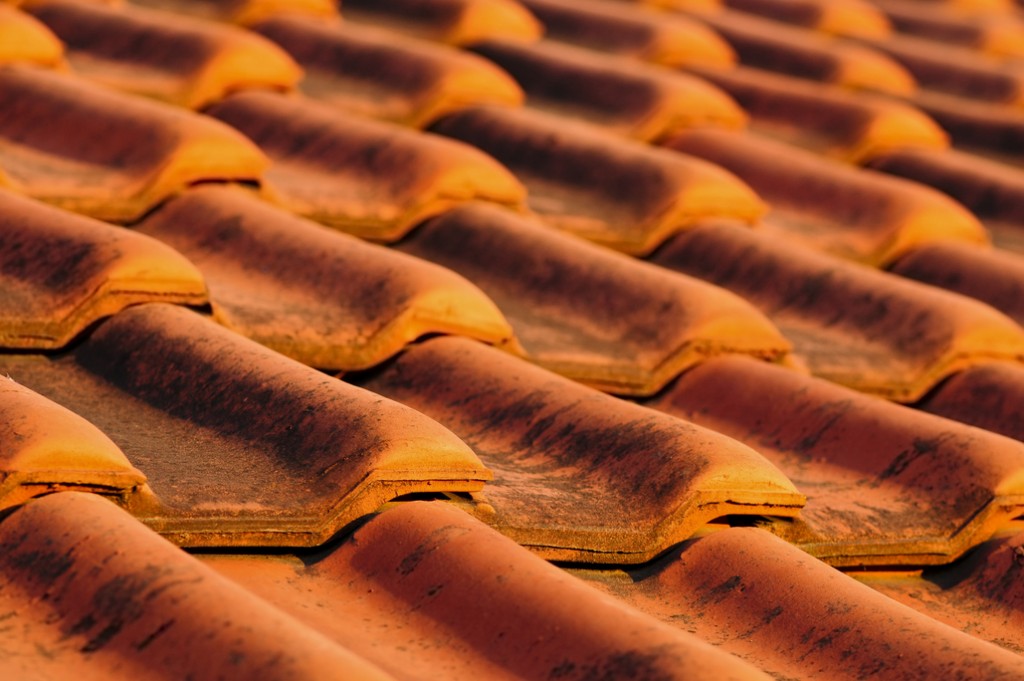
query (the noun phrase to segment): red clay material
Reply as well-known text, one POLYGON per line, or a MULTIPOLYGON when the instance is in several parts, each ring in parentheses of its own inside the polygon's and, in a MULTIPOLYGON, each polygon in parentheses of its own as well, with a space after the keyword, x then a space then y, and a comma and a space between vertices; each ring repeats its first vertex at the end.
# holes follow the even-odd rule
POLYGON ((494 478, 471 509, 481 519, 519 543, 552 560, 629 564, 649 560, 692 534, 710 520, 728 514, 793 516, 804 500, 790 482, 756 452, 728 438, 686 422, 592 390, 483 345, 465 339, 438 338, 409 349, 392 364, 360 381, 364 386, 436 418, 463 438, 494 472, 494 478))
POLYGON ((306 566, 295 558, 270 556, 203 556, 204 563, 399 678, 418 681, 442 678, 460 681, 540 679, 588 680, 597 679, 708 679, 762 679, 760 672, 694 637, 644 615, 541 560, 464 513, 440 503, 414 502, 399 504, 377 516, 323 558, 306 566))
POLYGON ((1024 443, 937 417, 778 367, 738 357, 710 360, 683 375, 667 392, 647 404, 737 439, 754 448, 788 474, 809 499, 798 519, 768 525, 768 529, 832 565, 919 565, 949 563, 1024 512, 1024 443))
POLYGON ((510 76, 489 62, 464 51, 402 36, 370 26, 350 23, 328 24, 303 17, 279 17, 257 25, 255 29, 281 46, 307 70, 301 87, 304 93, 344 111, 420 128, 449 113, 480 104, 520 105, 524 97, 520 88, 510 76))
POLYGON ((977 219, 962 206, 935 190, 879 173, 861 170, 784 144, 751 135, 702 130, 685 132, 667 144, 671 148, 716 163, 737 175, 772 206, 769 222, 786 232, 787 237, 839 256, 877 266, 885 265, 923 244, 952 239, 972 244, 987 244, 987 234, 977 219))
POLYGON ((0 295, 5 303, 0 308, 0 347, 8 349, 55 349, 63 347, 93 323, 130 305, 146 302, 165 302, 199 305, 207 302, 206 286, 200 272, 180 254, 154 239, 67 212, 0 190, 0 295))
POLYGON ((544 35, 548 39, 571 44, 610 54, 634 58, 667 66, 703 65, 708 66, 732 66, 736 60, 735 53, 722 38, 702 24, 682 16, 656 11, 637 5, 630 7, 607 0, 519 0, 544 26, 544 35))
POLYGON ((0 65, 21 62, 51 67, 63 66, 64 61, 63 56, 64 48, 59 39, 45 26, 28 14, 4 3, 0 8, 0 65))
POLYGON ((485 41, 474 46, 472 50, 502 67, 523 86, 530 107, 594 124, 617 134, 641 141, 657 141, 683 129, 705 126, 738 129, 745 127, 747 117, 731 98, 712 85, 693 76, 549 41, 526 44, 510 41, 485 41))
POLYGON ((292 212, 355 235, 380 241, 398 240, 419 223, 461 203, 472 200, 482 200, 517 207, 525 200, 525 189, 503 166, 476 149, 433 135, 425 134, 390 124, 339 113, 328 106, 303 99, 267 93, 241 93, 215 105, 208 113, 240 130, 258 144, 274 163, 266 174, 269 198, 292 212))
POLYGON ((220 323, 265 346, 316 368, 336 370, 364 369, 383 362, 421 335, 437 333, 464 335, 493 343, 511 342, 512 328, 485 294, 458 275, 443 268, 337 232, 272 207, 239 188, 208 186, 191 190, 148 217, 137 229, 185 252, 202 269, 211 288, 214 317, 220 323))
POLYGON ((732 294, 695 279, 652 266, 552 230, 529 219, 483 204, 466 204, 428 222, 397 246, 403 251, 454 269, 481 287, 509 317, 526 358, 551 370, 607 392, 650 396, 685 369, 711 356, 738 352, 772 360, 783 359, 790 344, 755 308, 732 294))
POLYGON ((0 167, 16 190, 72 211, 115 222, 131 222, 189 184, 205 180, 258 180, 268 161, 244 136, 218 121, 171 106, 109 91, 81 80, 32 68, 17 66, 0 69, 0 99, 8 103, 0 109, 0 167))
POLYGON ((337 21, 339 14, 339 3, 334 0, 132 0, 133 4, 137 4, 163 10, 210 20, 246 25, 251 25, 277 16, 288 15, 296 15, 312 17, 325 22, 337 21))
POLYGON ((858 37, 883 37, 889 35, 891 28, 884 14, 870 2, 862 0, 724 0, 725 6, 744 12, 759 15, 778 22, 800 26, 831 34, 858 37))
POLYGON ((786 243, 780 235, 723 223, 713 223, 674 238, 652 258, 656 263, 706 280, 733 291, 752 302, 776 323, 814 374, 844 385, 901 402, 915 402, 944 378, 971 365, 995 359, 1024 360, 1024 330, 1002 314, 978 301, 786 243))
POLYGON ((696 635, 780 678, 856 680, 872 678, 907 680, 926 678, 969 679, 1017 678, 1024 674, 1023 658, 935 621, 877 593, 767 533, 750 527, 723 530, 685 544, 679 554, 644 570, 620 575, 592 572, 578 573, 642 610, 696 635))
POLYGON ((1020 406, 1024 397, 1024 368, 1014 363, 1000 362, 990 362, 968 368, 951 377, 917 405, 926 411, 973 425, 1020 440, 1024 440, 1024 422, 1020 417, 1020 406))
POLYGON ((1016 107, 975 101, 935 92, 921 92, 913 97, 912 103, 937 121, 950 135, 955 146, 983 156, 1016 164, 1024 162, 1024 119, 1016 107))
POLYGON ((143 95, 181 106, 198 109, 224 97, 229 92, 250 88, 291 90, 301 77, 301 70, 284 51, 265 39, 238 28, 129 5, 113 7, 73 0, 27 0, 25 7, 52 30, 67 45, 69 62, 74 71, 89 79, 122 91, 143 95))
POLYGON ((753 222, 765 212, 765 206, 753 192, 729 173, 709 163, 620 138, 583 124, 567 125, 563 118, 534 111, 491 108, 473 109, 447 117, 433 127, 435 131, 475 145, 508 166, 529 189, 529 206, 548 224, 618 250, 637 255, 647 254, 672 234, 683 231, 702 219, 710 217, 730 217, 753 222))
POLYGON ((55 359, 29 355, 0 356, 0 371, 79 414, 100 427, 147 476, 150 488, 126 500, 129 510, 176 543, 193 546, 299 546, 320 544, 345 526, 394 497, 413 492, 479 490, 490 475, 470 449, 443 427, 416 412, 313 370, 247 340, 188 310, 165 305, 147 305, 126 309, 103 324, 71 354, 55 359))
POLYGON ((389 675, 254 596, 158 537, 111 503, 93 495, 66 492, 32 502, 0 522, 0 608, 5 613, 4 655, 0 657, 0 676, 12 679, 80 679, 84 681, 117 678, 211 681, 230 678, 276 681, 333 679, 351 681, 389 681, 389 675))
POLYGON ((1024 57, 1024 25, 1019 18, 1009 13, 995 13, 970 16, 950 8, 928 3, 905 0, 871 0, 882 11, 898 32, 915 36, 947 45, 960 45, 992 56, 1014 58, 1024 57))
POLYGON ((343 4, 345 16, 361 22, 376 24, 418 37, 454 45, 466 45, 493 38, 507 38, 528 41, 538 39, 543 31, 541 24, 515 0, 344 0, 343 4))
POLYGON ((878 95, 850 91, 844 88, 746 67, 728 69, 690 69, 696 74, 724 90, 750 115, 753 130, 827 156, 850 162, 859 162, 880 152, 907 147, 947 148, 948 136, 935 122, 912 106, 878 95))

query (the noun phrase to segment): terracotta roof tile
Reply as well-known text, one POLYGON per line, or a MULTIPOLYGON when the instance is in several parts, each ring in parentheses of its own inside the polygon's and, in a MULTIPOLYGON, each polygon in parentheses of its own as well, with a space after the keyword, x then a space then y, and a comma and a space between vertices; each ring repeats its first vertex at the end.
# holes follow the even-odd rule
POLYGON ((739 12, 725 11, 719 13, 694 15, 721 35, 737 52, 740 62, 749 66, 782 73, 816 81, 832 83, 853 88, 875 90, 895 94, 909 94, 915 90, 916 84, 909 72, 892 59, 870 48, 803 29, 739 12))
POLYGON ((133 221, 187 184, 209 179, 258 180, 267 160, 246 138, 215 120, 162 104, 115 93, 70 77, 26 67, 0 68, 0 99, 6 103, 0 110, 0 164, 16 189, 65 209, 112 221, 133 221))
POLYGON ((882 174, 857 169, 778 142, 754 136, 708 130, 684 132, 668 143, 669 147, 720 165, 740 177, 773 207, 768 219, 790 238, 843 257, 875 265, 887 264, 919 245, 952 238, 967 243, 986 243, 987 235, 980 223, 964 207, 932 189, 882 174), (785 158, 787 163, 779 164, 778 158, 785 158))
POLYGON ((338 8, 340 3, 335 0, 131 0, 131 3, 206 19, 249 25, 277 16, 286 15, 299 15, 316 17, 323 21, 337 20, 339 12, 338 8))
POLYGON ((711 356, 737 351, 768 359, 781 359, 790 345, 758 311, 735 295, 699 281, 614 253, 497 208, 478 204, 461 206, 423 225, 397 248, 456 270, 481 287, 506 313, 528 359, 562 375, 611 393, 652 395, 683 370, 711 356))
POLYGON ((161 301, 188 304, 207 303, 206 287, 200 272, 180 254, 155 240, 0 191, 0 294, 5 302, 0 312, 0 348, 51 349, 63 347, 91 324, 132 304, 161 301))
POLYGON ((830 34, 867 37, 882 37, 889 34, 890 26, 884 14, 870 2, 859 0, 723 0, 726 6, 741 11, 766 17, 779 22, 810 28, 830 34))
POLYGON ((440 503, 412 502, 387 510, 356 531, 354 536, 307 566, 294 557, 254 556, 201 556, 204 563, 389 672, 403 679, 561 679, 579 681, 590 679, 762 679, 755 669, 691 636, 644 615, 537 558, 465 514, 440 503))
POLYGON ((489 474, 469 448, 441 426, 417 413, 301 365, 226 330, 192 312, 167 305, 147 305, 126 309, 106 322, 70 354, 53 360, 31 355, 0 355, 0 371, 81 415, 102 429, 147 476, 152 491, 128 498, 128 508, 155 529, 185 545, 308 545, 322 542, 344 526, 396 496, 417 491, 478 491, 489 474))
POLYGON ((857 579, 887 596, 950 626, 1018 653, 1024 653, 1024 594, 1021 573, 1024 556, 1024 534, 1017 534, 992 540, 952 566, 928 570, 914 574, 874 573, 853 573, 857 579))
POLYGON ((864 43, 894 59, 910 71, 922 88, 943 92, 972 99, 1012 105, 1024 108, 1024 72, 999 63, 969 49, 956 46, 948 41, 932 41, 901 35, 882 40, 871 40, 864 43))
POLYGON ((621 56, 626 56, 669 66, 697 65, 712 66, 729 66, 735 63, 735 53, 725 41, 704 25, 683 16, 653 11, 642 6, 628 7, 616 2, 597 0, 520 0, 544 25, 546 38, 621 56))
POLYGON ((998 250, 968 248, 952 243, 938 243, 918 248, 894 264, 891 270, 897 274, 979 299, 1006 314, 1020 324, 1024 324, 1024 257, 1014 253, 998 250))
POLYGON ((213 106, 208 113, 236 127, 255 141, 275 161, 266 174, 269 197, 291 211, 355 235, 382 241, 393 241, 403 236, 420 222, 463 202, 479 199, 518 207, 526 197, 522 185, 499 163, 467 145, 382 122, 342 114, 314 102, 267 93, 252 92, 235 95, 213 106))
POLYGON ((1016 364, 1004 362, 990 362, 967 368, 951 377, 920 402, 919 406, 926 411, 973 425, 1020 440, 1024 440, 1024 423, 1020 418, 1020 404, 1024 397, 1024 369, 1016 364))
POLYGON ((147 218, 137 229, 185 252, 204 272, 210 285, 215 320, 270 348, 314 367, 336 370, 366 369, 383 361, 420 336, 433 333, 455 333, 494 343, 509 342, 513 331, 492 302, 479 289, 448 270, 348 236, 283 212, 236 188, 204 186, 180 196, 147 218))
POLYGON ((134 468, 117 446, 94 426, 75 414, 6 377, 0 376, 0 472, 3 476, 0 486, 0 506, 7 509, 32 497, 59 490, 78 489, 114 496, 127 497, 133 489, 145 483, 146 477, 134 468))
POLYGON ((955 146, 980 155, 1014 163, 1024 162, 1024 155, 1020 150, 1024 148, 1024 122, 1017 107, 986 102, 979 102, 935 92, 920 92, 913 98, 913 103, 937 121, 950 135, 955 146))
POLYGON ((693 633, 754 664, 778 678, 883 679, 950 678, 1014 678, 1024 673, 1024 661, 1019 656, 940 624, 869 589, 767 533, 751 528, 736 528, 714 533, 684 545, 680 553, 649 568, 615 577, 592 573, 579 573, 642 610, 693 633))
POLYGON ((772 531, 817 557, 835 565, 920 565, 949 562, 1024 512, 1024 447, 1021 443, 774 366, 737 357, 710 360, 686 373, 663 395, 646 403, 735 438, 754 448, 788 474, 809 499, 799 518, 771 525, 772 531))
POLYGON ((202 681, 230 678, 277 680, 345 679, 355 681, 387 681, 390 676, 257 598, 156 536, 113 505, 91 494, 63 493, 36 500, 0 523, 0 605, 5 615, 4 654, 0 659, 0 674, 8 678, 34 679, 187 678, 202 681))
POLYGON ((363 22, 379 24, 411 35, 454 45, 464 45, 491 38, 508 38, 522 40, 536 40, 541 34, 544 28, 524 7, 514 0, 343 0, 344 15, 363 22))
POLYGON ((0 64, 23 62, 33 63, 43 66, 61 66, 63 62, 63 45, 46 27, 33 17, 9 5, 0 4, 0 64))
POLYGON ((750 115, 753 130, 808 149, 817 153, 846 161, 857 162, 889 149, 908 147, 945 148, 949 145, 947 135, 934 121, 914 107, 885 97, 760 70, 743 67, 728 69, 692 69, 696 74, 724 90, 750 115))
POLYGON ((619 134, 642 141, 656 141, 685 128, 706 126, 736 129, 745 127, 747 116, 731 98, 714 86, 699 78, 651 65, 631 62, 585 49, 547 41, 529 44, 509 41, 485 41, 474 46, 473 50, 505 69, 523 86, 530 106, 569 118, 583 120, 619 134))
POLYGON ((482 104, 520 105, 523 100, 523 92, 510 76, 489 62, 465 51, 397 35, 371 26, 348 23, 326 25, 311 19, 296 17, 281 17, 256 25, 256 30, 281 45, 307 70, 301 89, 308 95, 345 111, 422 128, 442 116, 466 107, 482 104))
POLYGON ((29 0, 25 5, 32 14, 47 25, 67 46, 70 66, 82 76, 120 90, 144 95, 174 104, 197 109, 221 98, 229 92, 252 87, 289 90, 298 82, 302 72, 285 52, 264 38, 238 28, 199 20, 171 13, 129 6, 110 7, 78 0, 29 0))
POLYGON ((905 149, 886 152, 870 160, 867 166, 881 171, 928 185, 951 196, 983 220, 992 233, 996 243, 1003 248, 1024 252, 1024 169, 952 150, 938 151, 905 149))
POLYGON ((1024 25, 1019 18, 1009 13, 996 13, 971 16, 950 7, 907 0, 873 0, 874 4, 884 13, 897 31, 946 44, 957 44, 999 57, 1024 57, 1024 25))
POLYGON ((489 153, 510 168, 529 189, 529 204, 548 224, 631 254, 646 254, 672 234, 685 229, 702 218, 721 216, 753 221, 763 214, 765 207, 758 197, 733 175, 709 163, 626 140, 582 124, 566 125, 564 119, 537 111, 479 108, 448 116, 433 127, 438 132, 470 143, 489 153))
POLYGON ((815 374, 853 388, 903 402, 913 402, 946 377, 967 366, 992 359, 1024 359, 1024 330, 1000 313, 978 301, 789 244, 780 235, 722 223, 707 225, 676 237, 652 257, 655 262, 723 286, 753 302, 777 324, 815 374))
POLYGON ((466 339, 439 338, 407 350, 395 363, 362 380, 361 384, 440 420, 473 447, 496 475, 474 508, 475 514, 511 538, 549 559, 607 563, 635 563, 648 560, 689 536, 708 521, 727 514, 768 514, 786 516, 794 515, 804 500, 790 482, 756 452, 726 437, 654 411, 608 396, 466 339))

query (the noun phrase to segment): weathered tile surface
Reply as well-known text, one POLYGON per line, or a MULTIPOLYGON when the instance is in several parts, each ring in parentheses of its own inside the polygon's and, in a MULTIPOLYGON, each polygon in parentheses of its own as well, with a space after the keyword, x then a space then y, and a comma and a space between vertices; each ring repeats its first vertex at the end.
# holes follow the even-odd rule
POLYGON ((1001 362, 990 362, 967 368, 951 377, 920 402, 919 406, 924 410, 995 432, 1020 440, 1024 440, 1024 421, 1020 417, 1020 406, 1024 397, 1024 369, 1016 364, 1001 362))
POLYGON ((882 37, 890 34, 891 28, 884 14, 871 3, 863 0, 724 0, 723 5, 744 12, 763 16, 774 21, 801 26, 832 34, 860 37, 882 37))
POLYGON ((345 0, 343 6, 344 16, 368 23, 374 23, 416 36, 455 45, 465 45, 492 38, 509 38, 523 40, 535 40, 542 34, 543 27, 532 15, 514 0, 345 0))
POLYGON ((339 15, 339 3, 332 0, 130 0, 136 4, 211 20, 249 25, 280 15, 295 15, 310 16, 326 22, 336 21, 339 15))

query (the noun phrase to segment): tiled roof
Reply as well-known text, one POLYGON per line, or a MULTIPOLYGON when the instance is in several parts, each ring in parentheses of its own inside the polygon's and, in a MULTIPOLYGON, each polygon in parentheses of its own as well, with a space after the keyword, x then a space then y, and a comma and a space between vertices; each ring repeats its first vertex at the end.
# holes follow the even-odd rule
POLYGON ((1007 0, 321 0, 21 0, 0 8, 0 679, 550 679, 555 680, 1024 678, 1024 106, 1024 9, 1007 0))

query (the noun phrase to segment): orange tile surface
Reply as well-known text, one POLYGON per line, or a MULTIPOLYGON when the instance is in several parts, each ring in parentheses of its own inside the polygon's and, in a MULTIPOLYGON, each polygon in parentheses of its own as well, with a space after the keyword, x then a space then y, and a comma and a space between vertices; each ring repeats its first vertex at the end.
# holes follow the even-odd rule
POLYGON ((1018 58, 1024 56, 1024 24, 1019 17, 1009 13, 996 13, 968 16, 953 9, 910 0, 873 0, 898 32, 946 44, 962 45, 996 57, 1018 58))
POLYGON ((948 136, 934 121, 914 107, 880 95, 850 91, 839 86, 824 84, 747 67, 730 69, 693 68, 692 72, 724 90, 751 116, 751 126, 757 132, 838 160, 858 162, 890 149, 915 148, 947 148, 948 136))
POLYGON ((735 63, 735 53, 725 41, 703 24, 680 15, 675 16, 638 5, 632 7, 606 0, 519 0, 522 4, 544 24, 546 38, 610 54, 631 57, 668 66, 700 65, 709 66, 729 66, 735 63))
POLYGON ((712 356, 739 352, 775 361, 784 357, 790 344, 753 306, 725 291, 686 276, 649 265, 549 229, 529 219, 483 204, 468 204, 427 222, 397 247, 408 253, 452 268, 481 287, 505 312, 528 359, 560 374, 602 390, 620 394, 651 395, 683 370, 712 356))
POLYGON ((526 196, 523 187, 502 165, 471 147, 390 124, 339 113, 325 105, 294 97, 254 92, 235 95, 209 109, 209 114, 231 125, 255 141, 274 162, 266 174, 268 198, 292 212, 355 235, 378 241, 392 241, 402 237, 419 223, 465 201, 482 200, 512 206, 520 205, 526 196))
POLYGON ((1016 164, 1024 158, 1021 152, 1024 135, 1024 125, 1018 108, 986 102, 978 102, 954 96, 931 92, 920 92, 913 99, 913 103, 937 122, 949 133, 955 146, 979 155, 1016 164))
POLYGON ((83 416, 103 430, 147 477, 150 488, 126 500, 129 509, 153 528, 183 545, 245 546, 316 545, 389 499, 411 492, 478 490, 490 475, 470 449, 441 426, 422 415, 303 366, 224 329, 190 311, 165 305, 148 305, 126 309, 102 325, 70 354, 54 359, 32 355, 0 355, 0 372, 83 416))
POLYGON ((419 37, 454 45, 465 45, 492 38, 507 38, 521 40, 536 40, 544 29, 532 15, 514 0, 344 0, 342 5, 345 16, 363 22, 377 24, 419 37))
POLYGON ((16 63, 21 62, 37 64, 43 66, 59 66, 63 64, 64 49, 60 40, 46 27, 28 14, 7 4, 1 4, 0 9, 0 64, 16 63))
POLYGON ((1024 441, 1024 426, 1019 415, 1021 401, 1024 397, 1024 370, 1016 364, 1001 362, 990 362, 969 368, 954 375, 919 403, 919 407, 927 411, 1024 441))
POLYGON ((166 105, 116 93, 74 78, 24 66, 0 68, 0 100, 7 104, 0 109, 0 165, 15 189, 65 209, 114 222, 131 222, 183 187, 200 180, 221 179, 257 180, 268 162, 261 152, 240 134, 211 119, 166 105))
POLYGON ((437 503, 413 502, 387 510, 356 531, 352 538, 306 564, 293 557, 202 556, 208 566, 401 679, 528 679, 551 678, 579 681, 605 678, 682 679, 765 679, 757 670, 691 636, 648 617, 555 568, 463 513, 437 503))
POLYGON ((507 166, 529 188, 529 207, 541 216, 546 223, 617 250, 633 254, 646 254, 672 234, 686 229, 699 219, 720 216, 753 221, 762 215, 766 207, 750 189, 728 172, 705 162, 619 138, 585 124, 566 126, 559 117, 534 111, 491 108, 477 108, 447 117, 433 127, 436 132, 473 144, 507 166))
POLYGON ((601 563, 639 563, 650 559, 691 535, 709 520, 728 514, 794 515, 804 499, 780 472, 755 451, 714 432, 592 390, 469 340, 445 338, 432 340, 406 351, 396 362, 360 381, 361 385, 436 418, 471 445, 496 476, 478 497, 475 515, 513 539, 549 559, 601 563))
POLYGON ((833 565, 920 565, 948 563, 987 538, 1024 511, 1024 443, 895 404, 774 366, 737 357, 711 360, 683 375, 668 391, 646 404, 735 438, 756 449, 793 479, 809 500, 798 518, 764 526, 811 554, 833 565))
POLYGON ((885 15, 870 2, 862 0, 723 0, 726 6, 739 11, 762 16, 778 22, 801 26, 832 34, 860 37, 884 37, 890 33, 891 27, 885 15))
POLYGON ((225 326, 272 349, 314 367, 335 370, 366 369, 386 360, 414 340, 426 334, 451 333, 494 343, 512 342, 512 328, 488 297, 463 278, 443 268, 356 239, 278 210, 239 188, 208 186, 189 191, 149 216, 137 229, 186 253, 204 273, 211 288, 214 318, 225 326))
POLYGON ((969 245, 987 243, 988 236, 979 221, 961 205, 932 189, 877 173, 859 170, 774 141, 748 134, 698 130, 683 133, 667 144, 669 148, 719 164, 750 185, 772 208, 767 219, 790 239, 845 258, 873 265, 885 265, 922 244, 943 240, 957 240, 969 245), (784 156, 786 163, 777 162, 784 156))
POLYGON ((592 51, 549 41, 526 44, 518 42, 493 40, 476 44, 472 50, 502 67, 516 79, 525 90, 530 107, 597 125, 611 132, 642 141, 658 141, 682 129, 705 126, 737 129, 745 127, 747 116, 731 98, 714 86, 699 78, 649 65, 628 62, 611 56, 596 55, 592 51))
POLYGON ((724 223, 713 223, 674 238, 652 258, 656 263, 709 281, 747 298, 776 323, 814 374, 852 388, 902 402, 915 402, 944 378, 968 366, 993 359, 1024 360, 1024 329, 1002 314, 978 301, 786 243, 777 234, 724 223))
POLYGON ((304 93, 344 111, 416 127, 423 127, 449 113, 480 104, 501 104, 516 106, 522 103, 524 96, 520 88, 510 76, 488 61, 454 48, 405 37, 372 26, 352 23, 328 24, 306 17, 279 17, 256 25, 254 29, 282 46, 307 71, 301 87, 304 93))
POLYGON ((332 0, 130 0, 135 4, 210 20, 249 25, 280 15, 297 15, 314 17, 322 21, 336 21, 339 15, 339 3, 332 0))
POLYGON ((7 349, 54 349, 63 347, 92 324, 131 305, 146 302, 165 302, 199 305, 207 302, 206 285, 199 271, 181 255, 158 241, 87 218, 68 213, 0 190, 0 295, 5 303, 0 308, 0 347, 7 349))

